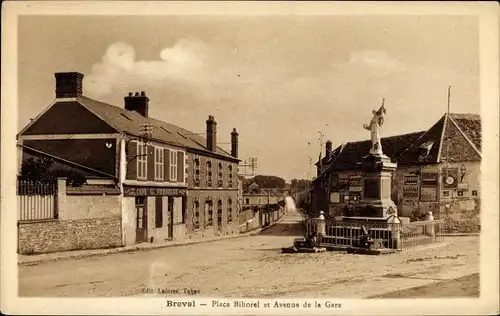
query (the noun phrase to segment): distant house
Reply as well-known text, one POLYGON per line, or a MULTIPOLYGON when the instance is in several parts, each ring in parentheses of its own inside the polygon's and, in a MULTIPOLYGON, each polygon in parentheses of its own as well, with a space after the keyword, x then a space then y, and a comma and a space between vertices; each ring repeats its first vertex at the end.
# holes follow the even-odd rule
MULTIPOLYGON (((217 146, 217 123, 212 115, 206 122, 206 138, 175 125, 152 118, 149 114, 149 98, 145 92, 125 95, 123 106, 116 106, 91 99, 82 94, 83 74, 72 72, 67 73, 56 73, 56 99, 18 134, 18 146, 20 150, 20 162, 33 158, 48 157, 55 162, 54 166, 68 174, 79 173, 85 180, 87 189, 90 184, 111 186, 118 198, 104 201, 101 192, 96 189, 87 191, 88 198, 82 206, 83 194, 75 203, 90 210, 86 215, 69 208, 63 214, 67 219, 86 221, 90 213, 93 218, 109 217, 109 225, 105 227, 106 221, 96 221, 91 225, 81 225, 89 231, 79 232, 77 236, 91 236, 94 231, 102 230, 119 237, 113 240, 112 245, 128 245, 143 242, 162 242, 175 239, 198 238, 239 233, 237 216, 239 183, 238 172, 238 134, 235 128, 231 132, 231 154, 217 146), (71 215, 78 213, 78 218, 71 215)), ((64 233, 67 227, 64 217, 53 218, 59 227, 55 230, 64 233)), ((49 243, 57 244, 56 232, 43 234, 49 243)), ((21 220, 22 234, 30 234, 30 222, 21 220)), ((65 233, 66 238, 73 238, 70 231, 65 233)), ((93 247, 90 241, 85 243, 86 248, 93 247)), ((71 246, 60 246, 61 250, 68 250, 71 246)), ((100 247, 103 243, 94 243, 100 247)))
MULTIPOLYGON (((392 183, 392 198, 398 207, 399 216, 418 219, 431 210, 435 217, 448 220, 446 226, 449 231, 475 231, 479 229, 480 190, 481 138, 481 120, 478 114, 445 114, 429 130, 382 138, 382 147, 385 154, 398 164, 392 183)), ((313 182, 312 202, 313 206, 311 216, 317 216, 320 210, 324 210, 326 214, 332 217, 342 215, 347 205, 356 204, 363 197, 364 189, 361 171, 358 164, 362 157, 368 154, 371 144, 370 140, 359 142, 350 142, 336 148, 327 166, 322 171, 318 166, 318 176, 313 182)), ((322 162, 317 164, 323 166, 322 162)))

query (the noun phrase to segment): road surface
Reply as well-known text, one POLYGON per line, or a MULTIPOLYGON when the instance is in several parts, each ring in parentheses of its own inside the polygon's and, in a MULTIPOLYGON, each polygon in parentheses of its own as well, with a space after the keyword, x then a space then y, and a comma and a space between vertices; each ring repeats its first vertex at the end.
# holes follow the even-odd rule
POLYGON ((313 254, 280 254, 281 247, 291 246, 295 237, 302 235, 299 212, 290 211, 282 221, 259 235, 191 245, 70 260, 40 263, 35 265, 19 267, 19 296, 70 297, 125 296, 158 295, 157 290, 161 288, 164 296, 196 295, 226 297, 323 297, 356 298, 367 297, 408 288, 426 285, 479 272, 479 237, 450 237, 441 245, 433 245, 409 252, 379 256, 367 256, 333 252, 313 254))

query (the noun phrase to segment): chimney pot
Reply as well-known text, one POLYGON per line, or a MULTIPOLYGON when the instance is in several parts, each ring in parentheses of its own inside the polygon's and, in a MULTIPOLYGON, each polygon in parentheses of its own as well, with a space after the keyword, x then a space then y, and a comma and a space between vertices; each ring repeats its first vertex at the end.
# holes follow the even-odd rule
POLYGON ((149 100, 144 91, 142 95, 137 92, 135 93, 129 92, 128 96, 124 98, 125 102, 125 109, 129 111, 135 111, 145 117, 148 117, 149 104, 149 100))
POLYGON ((231 156, 235 157, 233 158, 238 158, 238 138, 239 134, 237 132, 236 128, 233 128, 233 130, 231 133, 231 156))
POLYGON ((141 91, 141 96, 145 96, 146 95, 145 91, 141 91))
POLYGON ((331 159, 332 155, 332 143, 329 139, 326 143, 326 158, 327 160, 331 159))
POLYGON ((216 133, 216 126, 217 124, 214 118, 214 116, 210 115, 209 115, 208 119, 206 122, 206 129, 207 139, 206 137, 207 142, 206 146, 209 151, 216 152, 217 148, 216 133))
POLYGON ((56 98, 74 98, 82 96, 83 92, 82 88, 84 75, 78 72, 61 72, 54 74, 56 82, 56 98))

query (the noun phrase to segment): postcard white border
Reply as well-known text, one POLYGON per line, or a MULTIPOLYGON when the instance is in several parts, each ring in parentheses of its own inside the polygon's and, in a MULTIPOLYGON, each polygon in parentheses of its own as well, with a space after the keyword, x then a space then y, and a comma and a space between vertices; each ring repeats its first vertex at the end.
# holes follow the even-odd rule
MULTIPOLYGON (((2 41, 1 150, 1 283, 1 311, 8 314, 155 314, 215 315, 246 314, 278 315, 305 314, 329 315, 338 314, 369 315, 462 314, 498 314, 499 216, 498 202, 499 198, 499 107, 499 35, 498 5, 494 2, 343 2, 198 2, 94 1, 84 2, 62 1, 33 2, 14 1, 2 3, 2 41), (330 299, 343 304, 341 309, 258 309, 204 309, 200 308, 167 310, 163 307, 165 299, 157 298, 43 298, 19 298, 17 272, 17 237, 15 180, 16 176, 16 155, 11 154, 15 147, 17 127, 17 19, 19 15, 296 15, 468 15, 477 16, 480 22, 480 92, 483 135, 482 170, 488 170, 482 173, 481 261, 481 297, 477 299, 454 299, 364 300, 330 299)), ((200 302, 209 298, 199 298, 200 302)), ((327 298, 317 298, 323 302, 327 298)), ((307 300, 296 300, 302 303, 307 300)))

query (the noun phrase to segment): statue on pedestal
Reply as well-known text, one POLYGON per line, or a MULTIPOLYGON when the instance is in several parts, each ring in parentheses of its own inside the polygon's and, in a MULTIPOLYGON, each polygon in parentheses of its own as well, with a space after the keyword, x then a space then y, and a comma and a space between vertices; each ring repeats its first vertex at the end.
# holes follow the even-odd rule
POLYGON ((385 99, 384 98, 382 105, 378 111, 373 110, 372 112, 374 116, 373 117, 369 124, 365 124, 362 126, 366 129, 371 131, 371 138, 372 146, 370 150, 370 154, 375 155, 383 155, 379 130, 383 124, 386 111, 384 104, 385 99))

